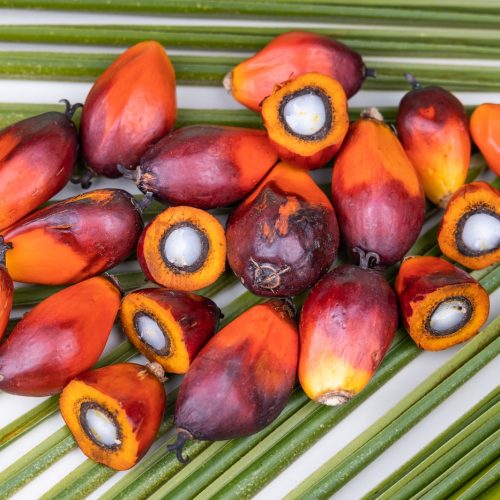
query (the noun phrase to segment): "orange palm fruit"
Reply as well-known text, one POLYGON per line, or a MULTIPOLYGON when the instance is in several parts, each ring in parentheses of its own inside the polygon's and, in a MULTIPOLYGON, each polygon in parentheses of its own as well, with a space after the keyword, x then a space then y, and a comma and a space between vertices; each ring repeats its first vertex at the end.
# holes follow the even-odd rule
POLYGON ((398 324, 398 310, 395 294, 382 274, 375 270, 349 265, 345 265, 335 269, 320 280, 314 287, 305 302, 302 310, 300 324, 300 345, 299 378, 302 388, 311 399, 326 405, 337 405, 345 403, 360 392, 368 383, 376 371, 393 340, 398 324))
POLYGON ((347 110, 347 98, 341 85, 335 80, 319 73, 307 73, 293 80, 275 86, 273 93, 262 102, 262 117, 271 141, 276 148, 281 159, 297 165, 312 169, 323 167, 331 160, 340 147, 349 127, 349 116, 347 110))
POLYGON ((192 293, 179 292, 158 288, 151 288, 140 290, 130 293, 123 299, 120 311, 120 319, 123 330, 133 345, 149 360, 159 363, 167 373, 186 373, 198 352, 214 334, 218 324, 221 312, 212 300, 192 293))
POLYGON ((225 269, 226 253, 226 240, 224 229, 218 220, 212 215, 200 209, 184 206, 170 208, 161 213, 144 229, 138 243, 137 252, 138 261, 147 278, 162 286, 173 290, 186 291, 198 290, 214 283, 225 269))
POLYGON ((500 262, 500 191, 484 181, 476 181, 461 187, 452 195, 444 214, 438 231, 438 243, 443 254, 470 269, 481 269, 493 264, 500 262))
POLYGON ((500 176, 500 104, 486 103, 477 107, 472 114, 470 118, 470 131, 474 142, 481 152, 491 170, 498 176, 500 176))
POLYGON ((0 390, 16 394, 30 396, 44 396, 57 393, 75 376, 89 369, 97 362, 105 347, 120 305, 120 292, 113 282, 104 277, 95 277, 64 289, 45 299, 23 317, 4 343, 0 345, 0 390))
POLYGON ((50 112, 20 121, 0 131, 0 230, 10 226, 47 201, 64 187, 70 179, 76 159, 78 145, 76 127, 70 119, 75 109, 68 104, 66 113, 50 112))
POLYGON ((81 450, 88 458, 116 470, 127 470, 136 464, 146 453, 154 441, 159 430, 165 410, 166 398, 163 382, 163 374, 160 366, 156 364, 144 366, 133 363, 121 363, 86 372, 73 379, 63 390, 59 403, 62 416, 81 450))
POLYGON ((489 312, 489 296, 482 286, 467 273, 444 260, 436 257, 416 256, 407 258, 402 264, 395 282, 395 287, 399 302, 404 325, 410 335, 420 348, 433 351, 445 349, 467 340, 476 334, 487 319, 489 312))
POLYGON ((399 141, 389 126, 382 121, 382 116, 373 108, 364 112, 361 118, 353 124, 335 162, 332 180, 332 191, 333 203, 339 222, 343 242, 349 253, 355 248, 378 254, 381 267, 392 265, 401 260, 417 238, 424 220, 425 202, 421 185, 416 172, 399 141))
POLYGON ((0 235, 0 340, 2 339, 8 324, 13 302, 13 293, 14 291, 13 282, 6 268, 5 255, 7 251, 11 248, 10 245, 4 243, 3 239, 0 235))
POLYGON ((250 308, 216 334, 206 345, 194 361, 181 386, 176 406, 175 423, 178 435, 177 443, 169 447, 170 452, 176 450, 179 461, 185 461, 182 455, 182 447, 187 439, 223 440, 256 433, 277 418, 287 403, 295 383, 298 357, 298 333, 289 302, 274 300, 250 308))
POLYGON ((425 194, 432 202, 444 208, 452 194, 465 182, 470 162, 471 148, 467 116, 463 105, 453 94, 440 87, 423 87, 409 74, 413 89, 404 96, 400 103, 397 118, 397 129, 401 143, 420 177, 425 194))
POLYGON ((277 165, 264 179, 257 189, 230 215, 227 226, 228 261, 231 268, 249 290, 258 295, 277 297, 285 297, 297 295, 311 286, 327 271, 337 255, 339 241, 337 220, 332 206, 327 197, 315 183, 307 171, 301 168, 282 162, 277 165))
POLYGON ((116 59, 95 82, 88 95, 83 108, 80 128, 82 152, 88 168, 96 174, 108 177, 117 177, 121 175, 116 166, 132 167, 136 166, 149 145, 161 138, 173 128, 177 111, 174 69, 163 47, 155 41, 145 41, 132 46, 116 59))
POLYGON ((274 86, 307 73, 315 72, 323 74, 339 81, 348 97, 352 96, 358 91, 369 72, 366 68, 360 55, 345 45, 331 38, 313 33, 296 31, 282 34, 273 39, 270 43, 255 55, 239 64, 224 78, 224 85, 227 90, 232 92, 233 97, 242 104, 255 111, 260 111, 260 106, 263 100, 272 93, 274 86))
POLYGON ((74 283, 95 275, 107 270, 126 259, 135 248, 143 225, 140 211, 133 197, 127 192, 117 189, 104 189, 89 192, 54 204, 31 214, 3 232, 4 239, 14 247, 6 256, 8 270, 13 280, 22 282, 53 285, 74 283))
POLYGON ((123 171, 125 176, 134 180, 141 191, 152 196, 162 203, 176 205, 186 205, 204 209, 228 206, 240 200, 250 193, 277 161, 278 157, 265 132, 253 129, 207 125, 195 125, 177 129, 149 148, 141 160, 135 172, 123 171))

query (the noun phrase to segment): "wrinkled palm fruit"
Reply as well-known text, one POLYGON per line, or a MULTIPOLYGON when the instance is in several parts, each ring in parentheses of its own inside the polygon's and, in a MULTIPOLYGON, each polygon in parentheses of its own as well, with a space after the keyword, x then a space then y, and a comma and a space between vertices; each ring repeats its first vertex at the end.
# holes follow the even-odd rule
POLYGON ((178 206, 169 208, 157 216, 144 230, 139 240, 137 252, 139 262, 144 273, 149 279, 162 286, 173 290, 188 291, 198 290, 214 283, 225 269, 226 253, 226 240, 224 229, 218 220, 209 213, 199 209, 185 206, 178 206))
POLYGON ((429 200, 443 208, 446 206, 451 195, 464 184, 470 164, 471 146, 469 135, 467 116, 463 105, 453 94, 440 87, 422 87, 413 79, 413 89, 404 96, 399 106, 397 118, 397 127, 399 138, 409 158, 416 170, 421 180, 424 191, 429 200))
POLYGON ((489 312, 489 296, 482 286, 467 273, 444 260, 436 257, 417 256, 408 258, 402 263, 395 283, 395 287, 405 328, 419 347, 426 350, 435 351, 445 349, 467 340, 476 334, 487 319, 489 312))
POLYGON ((334 208, 338 218, 342 240, 348 252, 352 254, 354 248, 359 248, 366 253, 373 252, 379 255, 381 267, 392 265, 401 260, 417 238, 424 222, 425 202, 421 185, 416 172, 399 141, 389 126, 383 122, 380 113, 374 108, 364 111, 361 118, 353 124, 335 161, 332 180, 332 195, 334 208))
POLYGON ((263 100, 272 93, 274 86, 307 73, 315 72, 323 74, 339 81, 348 97, 353 96, 360 88, 369 72, 366 68, 360 55, 345 45, 331 38, 313 33, 297 31, 286 33, 278 36, 254 56, 237 65, 224 79, 224 87, 232 93, 233 97, 242 104, 255 111, 260 111, 260 106, 263 100))
POLYGON ((470 269, 481 269, 493 264, 500 262, 500 192, 488 183, 482 181, 478 181, 465 185, 457 190, 451 198, 443 216, 438 233, 438 243, 443 254, 470 269))
POLYGON ((333 208, 327 197, 315 183, 306 170, 284 163, 279 163, 268 175, 259 186, 230 216, 227 225, 228 259, 230 267, 248 289, 257 295, 286 297, 299 294, 314 284, 329 268, 337 256, 338 244, 338 226, 333 208))
POLYGON ((220 315, 220 311, 214 302, 207 298, 191 293, 179 292, 158 288, 150 288, 136 291, 129 294, 123 299, 120 311, 120 317, 122 328, 131 342, 147 359, 159 363, 167 373, 186 373, 199 351, 213 335, 217 327, 220 315))
POLYGON ((132 467, 143 457, 155 440, 164 415, 166 400, 161 367, 155 364, 144 366, 132 363, 121 363, 86 372, 76 377, 64 388, 59 402, 61 413, 82 452, 91 459, 116 470, 126 470, 132 467))
POLYGON ((339 149, 349 128, 349 118, 347 110, 347 99, 341 85, 335 80, 327 76, 317 73, 307 73, 295 79, 276 86, 272 94, 262 102, 262 117, 271 141, 276 148, 281 159, 309 169, 315 169, 325 166, 333 157, 339 149))
POLYGON ((97 362, 105 347, 120 305, 120 292, 112 282, 104 277, 95 277, 59 291, 41 302, 23 317, 4 343, 0 345, 0 390, 16 394, 30 396, 45 396, 60 392, 67 383, 77 375, 89 369, 97 362))
POLYGON ((133 196, 127 192, 119 189, 103 189, 89 192, 54 204, 31 214, 3 232, 4 240, 14 246, 8 253, 6 259, 10 275, 16 281, 22 282, 53 285, 74 283, 106 271, 127 258, 135 248, 143 226, 140 210, 133 196))
POLYGON ((119 177, 118 164, 130 169, 136 166, 148 147, 174 128, 177 113, 175 75, 173 67, 163 47, 155 41, 145 41, 132 46, 117 58, 96 81, 88 94, 83 108, 80 129, 82 151, 84 159, 89 169, 95 174, 110 177, 119 177))

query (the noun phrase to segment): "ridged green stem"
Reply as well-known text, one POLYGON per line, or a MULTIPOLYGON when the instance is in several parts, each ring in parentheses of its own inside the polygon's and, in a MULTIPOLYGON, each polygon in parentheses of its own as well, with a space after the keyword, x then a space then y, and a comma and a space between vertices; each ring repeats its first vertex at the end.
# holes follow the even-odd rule
POLYGON ((110 0, 104 3, 97 0, 0 0, 0 7, 47 9, 73 11, 118 12, 122 13, 159 14, 255 18, 282 18, 306 20, 333 20, 337 23, 344 22, 390 24, 413 25, 467 26, 477 28, 497 27, 500 23, 499 9, 489 8, 484 13, 471 10, 443 9, 445 10, 393 7, 367 6, 338 5, 307 3, 294 3, 293 7, 280 1, 264 1, 244 2, 233 0, 184 0, 180 1, 170 0, 110 0))
POLYGON ((496 460, 449 497, 449 500, 475 500, 481 498, 481 500, 499 498, 492 490, 491 498, 488 494, 489 488, 494 489, 496 484, 497 493, 500 493, 500 457, 496 460))
POLYGON ((485 439, 466 455, 449 467, 448 470, 435 479, 432 483, 426 486, 423 490, 419 491, 419 495, 422 500, 426 500, 447 499, 469 480, 471 479, 498 458, 500 446, 500 428, 497 431, 485 439))
POLYGON ((422 491, 426 486, 492 434, 500 428, 500 388, 497 388, 465 415, 453 424, 384 481, 366 494, 365 499, 396 500, 401 500, 422 491))
MULTIPOLYGON (((476 5, 471 3, 466 0, 442 0, 438 2, 431 0, 406 0, 403 5, 400 0, 356 0, 355 5, 367 7, 380 7, 384 8, 391 7, 400 7, 423 8, 427 10, 440 10, 452 8, 456 10, 461 10, 494 11, 498 11, 499 7, 495 0, 481 0, 478 2, 477 9, 475 9, 476 5)), ((345 0, 312 0, 309 4, 322 5, 337 5, 344 6, 353 4, 345 0)), ((304 0, 272 0, 277 3, 284 3, 293 4, 302 3, 304 0)), ((254 0, 257 2, 264 2, 267 0, 254 0)))
MULTIPOLYGON (((258 51, 278 35, 290 30, 286 28, 223 26, 99 25, 18 25, 14 26, 2 25, 0 29, 0 41, 8 42, 41 43, 109 46, 129 46, 144 40, 153 39, 169 48, 236 51, 234 50, 258 51)), ((307 28, 308 31, 332 37, 365 55, 378 56, 421 56, 427 54, 431 57, 446 57, 450 58, 467 57, 498 58, 500 54, 500 37, 497 30, 488 30, 446 28, 406 29, 388 27, 383 30, 379 29, 307 28)))
MULTIPOLYGON (((421 63, 411 62, 405 63, 381 61, 375 61, 370 64, 376 71, 378 77, 367 79, 363 85, 363 90, 408 90, 408 85, 403 75, 407 72, 415 74, 423 85, 431 84, 443 86, 451 90, 500 91, 500 68, 492 66, 480 66, 421 63)), ((78 81, 93 81, 117 58, 116 54, 44 52, 43 52, 0 52, 0 76, 7 78, 78 81)), ((174 55, 171 59, 176 71, 177 84, 221 86, 223 78, 236 65, 244 59, 240 57, 228 56, 198 56, 174 55)))

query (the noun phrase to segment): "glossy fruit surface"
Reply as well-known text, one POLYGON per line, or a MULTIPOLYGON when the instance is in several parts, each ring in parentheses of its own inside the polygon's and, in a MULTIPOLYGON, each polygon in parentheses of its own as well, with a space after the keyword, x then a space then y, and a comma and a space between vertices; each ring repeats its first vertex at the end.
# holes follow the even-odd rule
POLYGON ((219 440, 252 434, 263 428, 275 419, 287 403, 295 382, 298 357, 298 335, 297 328, 286 303, 279 301, 271 301, 249 309, 215 335, 197 357, 182 384, 176 406, 175 421, 177 429, 190 434, 191 438, 209 440, 219 440))
POLYGON ((144 455, 155 440, 163 418, 166 401, 164 386, 147 367, 133 363, 121 363, 86 372, 78 376, 67 385, 61 395, 60 402, 61 413, 82 452, 91 459, 116 470, 127 470, 136 464, 144 455), (108 434, 95 432, 96 429, 107 431, 108 434))
POLYGON ((150 148, 142 158, 136 174, 137 186, 144 192, 151 192, 157 200, 165 204, 186 205, 206 209, 228 206, 240 200, 250 193, 263 177, 278 160, 277 154, 263 131, 243 128, 208 125, 195 125, 178 129, 165 137, 150 148))
POLYGON ((121 165, 127 168, 135 167, 150 144, 158 140, 172 129, 175 123, 177 110, 174 69, 163 47, 155 41, 145 41, 132 46, 116 59, 95 82, 86 99, 83 109, 80 128, 82 152, 87 165, 95 174, 111 177, 121 176, 116 165, 121 165))
POLYGON ((117 314, 120 302, 120 291, 105 277, 95 277, 64 289, 41 302, 23 317, 4 343, 0 345, 0 390, 15 394, 31 396, 44 396, 57 393, 75 376, 91 368, 98 360, 105 346, 117 314))
POLYGON ((254 56, 236 66, 226 78, 224 83, 227 89, 231 91, 234 98, 244 105, 255 111, 260 111, 260 106, 263 99, 272 93, 274 86, 307 73, 315 72, 324 74, 339 81, 348 97, 352 96, 359 90, 366 76, 366 68, 360 55, 345 45, 331 38, 322 35, 306 32, 296 31, 282 34, 278 36, 254 56))
POLYGON ((47 201, 64 187, 70 179, 76 159, 78 145, 76 127, 67 115, 57 112, 48 112, 16 123, 0 131, 0 230, 13 224, 47 201))
POLYGON ((199 351, 213 335, 217 327, 220 315, 220 310, 212 300, 192 293, 178 292, 160 288, 149 288, 139 290, 129 294, 123 299, 120 311, 120 317, 122 328, 133 345, 145 356, 150 360, 159 363, 167 373, 186 373, 199 351))
POLYGON ((467 273, 444 260, 436 257, 416 256, 408 258, 402 263, 395 283, 395 287, 405 328, 420 348, 433 351, 445 349, 467 340, 476 334, 488 318, 489 310, 489 296, 482 286, 467 273))
POLYGON ((484 181, 477 181, 465 185, 454 193, 444 213, 438 232, 438 243, 443 254, 470 269, 482 269, 490 265, 500 262, 500 191, 484 181))
POLYGON ((470 130, 473 140, 480 150, 491 170, 498 176, 500 176, 500 104, 486 103, 477 107, 472 114, 470 118, 470 130))
POLYGON ((118 189, 103 189, 89 192, 54 204, 31 214, 3 232, 5 240, 13 245, 13 249, 7 253, 7 266, 13 280, 22 282, 53 285, 74 283, 98 274, 109 269, 126 259, 134 250, 143 226, 141 214, 136 202, 128 192, 118 189))
POLYGON ((315 169, 325 166, 333 157, 340 147, 349 127, 349 117, 347 109, 347 101, 345 93, 339 82, 325 75, 318 73, 308 73, 275 87, 273 93, 262 102, 262 117, 270 139, 282 160, 310 169, 315 169))
POLYGON ((326 272, 336 257, 338 246, 338 227, 334 211, 328 199, 305 170, 285 163, 279 163, 268 175, 259 186, 230 216, 227 225, 228 259, 231 268, 249 290, 258 295, 271 296, 292 296, 303 292, 318 280, 320 276, 326 272))
POLYGON ((396 297, 383 275, 376 271, 349 265, 345 265, 334 269, 317 283, 305 301, 301 315, 300 328, 300 343, 299 380, 306 394, 312 399, 323 404, 334 405, 342 404, 348 401, 365 387, 378 368, 393 339, 398 323, 398 311, 396 297))
POLYGON ((470 162, 471 146, 469 135, 467 116, 463 105, 453 94, 440 87, 418 87, 406 94, 400 103, 397 118, 397 128, 399 137, 404 148, 419 176, 426 196, 434 203, 442 207, 446 206, 451 195, 465 182, 470 162))
POLYGON ((380 256, 380 266, 389 266, 401 260, 417 238, 423 225, 425 208, 423 192, 419 179, 403 148, 389 126, 378 119, 367 116, 358 120, 353 124, 335 162, 332 181, 332 193, 333 203, 339 222, 342 241, 349 253, 358 247, 366 253, 375 252, 380 256))

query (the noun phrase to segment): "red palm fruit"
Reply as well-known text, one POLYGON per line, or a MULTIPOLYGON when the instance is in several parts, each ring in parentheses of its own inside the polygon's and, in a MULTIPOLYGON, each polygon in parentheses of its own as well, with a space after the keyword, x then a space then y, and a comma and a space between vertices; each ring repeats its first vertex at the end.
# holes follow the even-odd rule
POLYGON ((50 112, 20 121, 0 131, 0 230, 10 226, 47 201, 64 187, 70 179, 76 159, 78 145, 76 128, 71 119, 74 109, 67 105, 67 113, 50 112))
POLYGON ((160 288, 150 288, 136 291, 129 294, 123 299, 120 311, 120 317, 122 328, 131 342, 147 359, 159 363, 168 373, 186 373, 195 357, 208 340, 215 333, 220 317, 220 310, 212 300, 196 294, 172 291, 160 288))
POLYGON ((278 36, 259 52, 255 55, 236 66, 224 79, 224 85, 240 103, 255 111, 260 111, 260 106, 263 100, 272 93, 274 86, 290 79, 312 72, 320 73, 339 81, 348 97, 354 95, 359 89, 368 73, 361 57, 358 53, 338 41, 322 35, 306 32, 297 31, 283 34, 278 36))
POLYGON ((95 277, 64 289, 54 294, 40 303, 22 318, 7 339, 0 347, 0 390, 15 394, 31 396, 44 396, 57 393, 75 376, 89 369, 96 363, 104 349, 117 314, 120 302, 120 292, 112 282, 104 277, 95 277))
POLYGON ((248 435, 259 431, 272 422, 284 408, 289 398, 295 382, 298 358, 298 333, 291 308, 287 302, 274 300, 249 309, 215 335, 202 350, 193 363, 181 386, 175 412, 175 423, 178 434, 177 442, 169 447, 169 451, 176 450, 178 458, 182 462, 182 446, 187 439, 222 440, 248 435))
POLYGON ((470 118, 470 132, 475 143, 484 157, 490 169, 498 176, 500 176, 500 104, 484 103, 477 107, 472 114, 470 118))
POLYGON ((327 197, 315 183, 306 170, 281 162, 273 169, 254 192, 232 213, 228 221, 226 235, 227 239, 228 259, 231 268, 249 290, 258 295, 269 296, 291 296, 301 293, 317 281, 321 275, 325 273, 336 258, 338 246, 338 228, 335 213, 327 197))
POLYGON ((434 351, 445 349, 467 340, 476 334, 488 318, 489 310, 489 295, 481 285, 467 273, 441 258, 427 256, 417 256, 404 259, 395 282, 395 287, 405 328, 416 343, 422 349, 434 351))
POLYGON ((6 268, 5 257, 6 251, 10 249, 10 245, 5 245, 1 236, 0 237, 0 340, 1 340, 5 332, 9 319, 13 301, 13 295, 14 289, 12 280, 6 268))
POLYGON ((445 208, 451 195, 465 182, 470 162, 471 148, 467 116, 463 105, 452 93, 440 87, 422 87, 411 74, 406 76, 412 83, 413 89, 404 96, 400 103, 397 118, 397 127, 399 138, 408 156, 419 176, 426 196, 435 204, 445 208))
POLYGON ((228 206, 240 200, 250 193, 279 158, 270 143, 265 132, 257 130, 243 128, 205 125, 196 125, 178 129, 165 137, 149 149, 143 157, 135 172, 123 172, 126 176, 136 181, 137 187, 146 194, 150 193, 159 201, 166 204, 191 206, 206 209, 228 206))
POLYGON ((144 366, 132 363, 121 363, 86 372, 72 380, 64 389, 59 402, 61 413, 82 452, 88 457, 115 470, 126 470, 132 467, 145 455, 157 436, 165 412, 166 398, 163 382, 163 372, 160 366, 155 364, 144 366))
POLYGON ((354 248, 378 254, 381 266, 388 266, 400 261, 415 241, 423 225, 425 209, 425 202, 421 185, 416 172, 397 138, 375 108, 364 111, 361 118, 353 124, 335 162, 332 181, 332 191, 333 203, 338 219, 344 244, 351 254, 354 248))
POLYGON ((104 189, 90 192, 62 201, 33 213, 20 221, 3 232, 5 241, 12 244, 13 248, 7 255, 7 267, 12 278, 16 281, 31 283, 55 285, 74 283, 108 270, 128 257, 135 248, 141 232, 143 225, 140 211, 133 197, 127 192, 117 189, 104 189))
POLYGON ((314 287, 306 300, 302 311, 300 325, 300 345, 299 378, 302 388, 311 399, 326 405, 339 405, 348 401, 365 387, 378 368, 394 337, 398 323, 398 309, 395 295, 385 278, 376 270, 349 265, 345 265, 335 269, 320 280, 314 287))
POLYGON ((96 174, 108 177, 117 177, 121 175, 116 166, 133 167, 137 164, 149 145, 161 138, 173 128, 177 114, 174 69, 163 47, 155 41, 146 41, 137 44, 127 50, 116 59, 95 82, 86 99, 82 114, 80 130, 83 156, 90 170, 96 174))

